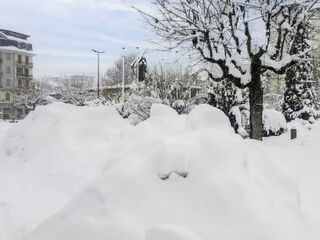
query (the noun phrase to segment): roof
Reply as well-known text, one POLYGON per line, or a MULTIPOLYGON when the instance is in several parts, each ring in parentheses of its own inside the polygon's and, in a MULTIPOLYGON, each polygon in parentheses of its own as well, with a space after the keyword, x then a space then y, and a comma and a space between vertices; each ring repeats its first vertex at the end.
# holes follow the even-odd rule
POLYGON ((16 47, 12 46, 0 46, 0 51, 3 50, 1 51, 8 52, 15 52, 27 55, 34 56, 36 55, 36 53, 32 51, 29 51, 24 49, 20 49, 16 47))
POLYGON ((31 52, 33 51, 32 46, 32 44, 28 42, 27 38, 31 36, 24 34, 9 30, 1 29, 0 30, 0 49, 7 50, 14 50, 31 52))
POLYGON ((5 35, 21 39, 26 40, 31 36, 24 34, 9 30, 4 29, 0 29, 0 32, 4 33, 5 35))

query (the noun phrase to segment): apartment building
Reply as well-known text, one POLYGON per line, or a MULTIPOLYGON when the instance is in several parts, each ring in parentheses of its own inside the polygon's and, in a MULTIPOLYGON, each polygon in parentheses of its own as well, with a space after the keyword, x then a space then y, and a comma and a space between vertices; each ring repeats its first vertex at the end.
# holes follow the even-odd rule
POLYGON ((20 119, 27 115, 28 111, 23 107, 15 107, 15 94, 18 89, 29 88, 33 79, 33 53, 32 44, 28 42, 29 35, 16 32, 10 30, 0 29, 0 119, 20 119))

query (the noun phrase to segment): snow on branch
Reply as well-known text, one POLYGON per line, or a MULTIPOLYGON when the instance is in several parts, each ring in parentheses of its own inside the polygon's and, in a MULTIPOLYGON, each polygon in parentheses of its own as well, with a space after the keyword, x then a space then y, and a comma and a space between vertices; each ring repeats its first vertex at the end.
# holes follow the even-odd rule
POLYGON ((283 69, 291 65, 296 60, 296 56, 291 57, 288 51, 295 35, 299 24, 307 20, 311 15, 311 10, 318 1, 304 0, 295 1, 281 0, 249 0, 245 1, 229 0, 210 0, 206 1, 198 0, 155 0, 154 4, 158 14, 150 14, 138 9, 151 28, 160 38, 163 46, 168 49, 178 48, 187 51, 193 51, 204 61, 220 66, 223 76, 216 76, 212 72, 210 78, 219 81, 223 78, 231 80, 239 87, 246 88, 251 81, 253 65, 260 65, 258 71, 262 72, 266 69, 279 73, 284 73, 283 69))

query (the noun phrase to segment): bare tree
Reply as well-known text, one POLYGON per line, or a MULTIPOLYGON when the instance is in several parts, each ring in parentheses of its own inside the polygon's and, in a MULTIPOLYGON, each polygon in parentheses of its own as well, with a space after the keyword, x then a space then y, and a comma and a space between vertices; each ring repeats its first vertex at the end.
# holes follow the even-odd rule
POLYGON ((297 26, 308 19, 317 0, 246 0, 242 1, 232 0, 154 0, 153 3, 157 12, 150 14, 138 9, 152 29, 163 41, 161 45, 167 49, 180 49, 188 54, 192 51, 198 56, 197 61, 201 61, 209 65, 215 65, 219 71, 211 72, 209 67, 204 69, 214 81, 221 81, 226 79, 234 83, 238 88, 249 88, 250 108, 250 119, 251 131, 250 135, 252 139, 262 140, 262 132, 263 92, 261 75, 268 70, 278 74, 284 74, 286 69, 296 63, 300 56, 306 53, 291 55, 287 50, 297 32, 297 26))

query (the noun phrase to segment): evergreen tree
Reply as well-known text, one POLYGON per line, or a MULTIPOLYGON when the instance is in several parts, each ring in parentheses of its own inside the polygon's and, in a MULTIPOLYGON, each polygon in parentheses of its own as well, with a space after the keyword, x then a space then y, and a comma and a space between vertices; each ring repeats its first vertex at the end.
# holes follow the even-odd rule
MULTIPOLYGON (((313 122, 320 115, 316 110, 315 104, 317 96, 314 85, 313 76, 313 63, 311 57, 311 51, 302 57, 298 63, 287 69, 286 78, 286 88, 284 96, 283 112, 287 121, 293 120, 297 118, 307 120, 313 122)), ((309 42, 310 38, 310 32, 311 28, 309 23, 303 23, 298 26, 298 30, 296 35, 294 36, 294 40, 290 50, 290 54, 297 54, 305 51, 312 48, 311 47, 309 42)))

